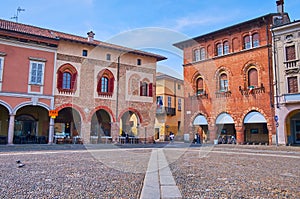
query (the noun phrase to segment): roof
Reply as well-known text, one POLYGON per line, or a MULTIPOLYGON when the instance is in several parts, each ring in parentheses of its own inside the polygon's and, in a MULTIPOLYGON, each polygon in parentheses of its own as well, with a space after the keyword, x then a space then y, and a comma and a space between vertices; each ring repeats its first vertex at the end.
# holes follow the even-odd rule
MULTIPOLYGON (((249 27, 248 25, 252 23, 256 23, 259 21, 264 21, 268 18, 273 17, 271 16, 281 15, 281 13, 270 13, 265 15, 246 21, 230 26, 212 32, 202 35, 196 37, 183 41, 173 44, 175 46, 181 49, 183 49, 184 44, 187 44, 191 42, 195 42, 196 44, 196 40, 198 40, 204 38, 210 37, 214 35, 223 33, 224 32, 229 32, 233 30, 234 29, 239 29, 243 26, 249 27)), ((283 13, 286 14, 288 13, 283 13)))
POLYGON ((156 77, 157 81, 159 79, 172 79, 174 81, 178 81, 183 83, 183 80, 169 75, 159 72, 156 73, 156 77))
POLYGON ((98 46, 112 49, 120 51, 123 51, 139 55, 152 57, 159 61, 167 59, 166 57, 152 53, 147 52, 130 48, 113 44, 108 43, 96 40, 88 41, 87 37, 83 37, 57 31, 38 27, 30 25, 18 23, 1 19, 0 20, 0 30, 11 31, 17 33, 34 36, 58 40, 65 40, 82 43, 85 44, 98 46))

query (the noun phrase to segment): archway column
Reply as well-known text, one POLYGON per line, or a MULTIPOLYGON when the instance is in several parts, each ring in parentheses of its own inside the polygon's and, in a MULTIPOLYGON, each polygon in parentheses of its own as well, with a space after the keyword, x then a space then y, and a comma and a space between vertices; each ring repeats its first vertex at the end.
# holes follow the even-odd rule
POLYGON ((214 124, 212 125, 210 125, 208 126, 209 134, 210 143, 214 143, 214 141, 217 137, 217 133, 218 127, 214 124))
POLYGON ((118 142, 119 134, 120 127, 118 126, 120 126, 119 122, 112 122, 111 125, 111 133, 112 141, 114 142, 118 142))
POLYGON ((236 141, 237 139, 237 144, 244 144, 245 140, 245 134, 244 132, 245 126, 243 125, 239 126, 235 126, 236 132, 236 137, 237 135, 236 141))
POLYGON ((15 116, 16 115, 12 114, 11 113, 9 121, 8 136, 8 144, 11 145, 13 144, 14 132, 15 116))
POLYGON ((50 117, 49 129, 48 136, 48 144, 53 144, 54 132, 54 118, 52 118, 50 117))

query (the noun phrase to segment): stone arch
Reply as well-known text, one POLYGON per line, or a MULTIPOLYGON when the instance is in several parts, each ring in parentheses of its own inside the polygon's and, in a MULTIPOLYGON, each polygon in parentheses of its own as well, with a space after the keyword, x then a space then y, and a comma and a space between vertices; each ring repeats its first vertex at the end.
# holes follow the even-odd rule
POLYGON ((35 104, 31 101, 27 101, 29 102, 24 102, 17 105, 12 111, 13 114, 17 114, 15 113, 21 108, 27 106, 39 106, 44 108, 49 111, 50 109, 50 107, 48 105, 41 102, 39 102, 35 104))
POLYGON ((10 115, 11 114, 13 113, 13 109, 9 104, 4 101, 0 100, 0 105, 4 106, 8 111, 10 115))
POLYGON ((79 106, 75 104, 67 103, 68 104, 64 104, 56 108, 57 111, 59 111, 63 109, 68 107, 73 108, 78 112, 80 116, 82 121, 86 121, 87 118, 86 117, 83 111, 79 106))
POLYGON ((112 122, 116 122, 116 118, 114 116, 112 111, 109 107, 105 106, 96 106, 98 107, 94 107, 96 108, 89 114, 88 121, 91 121, 93 115, 99 110, 101 110, 101 109, 106 111, 110 116, 110 118, 112 122))

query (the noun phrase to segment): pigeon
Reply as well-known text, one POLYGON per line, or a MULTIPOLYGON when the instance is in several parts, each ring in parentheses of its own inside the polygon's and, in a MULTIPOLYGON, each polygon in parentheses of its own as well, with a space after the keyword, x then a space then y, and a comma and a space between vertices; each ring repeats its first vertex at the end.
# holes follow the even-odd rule
POLYGON ((21 163, 17 165, 19 166, 17 167, 21 168, 25 166, 26 165, 21 163))
POLYGON ((22 162, 19 160, 17 160, 16 163, 19 164, 22 162))

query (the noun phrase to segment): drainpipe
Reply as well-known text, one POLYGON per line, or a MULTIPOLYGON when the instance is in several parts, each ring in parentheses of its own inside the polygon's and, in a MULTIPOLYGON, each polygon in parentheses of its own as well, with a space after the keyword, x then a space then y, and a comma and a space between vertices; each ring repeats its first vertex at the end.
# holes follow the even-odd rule
POLYGON ((118 119, 118 111, 119 97, 119 84, 120 72, 119 74, 120 66, 120 56, 118 56, 117 67, 117 84, 116 99, 116 119, 118 119))
POLYGON ((273 45, 274 61, 274 76, 275 92, 276 108, 279 108, 278 93, 278 87, 277 82, 278 84, 277 75, 277 65, 276 54, 275 39, 275 35, 273 30, 271 27, 271 31, 273 39, 273 45))

